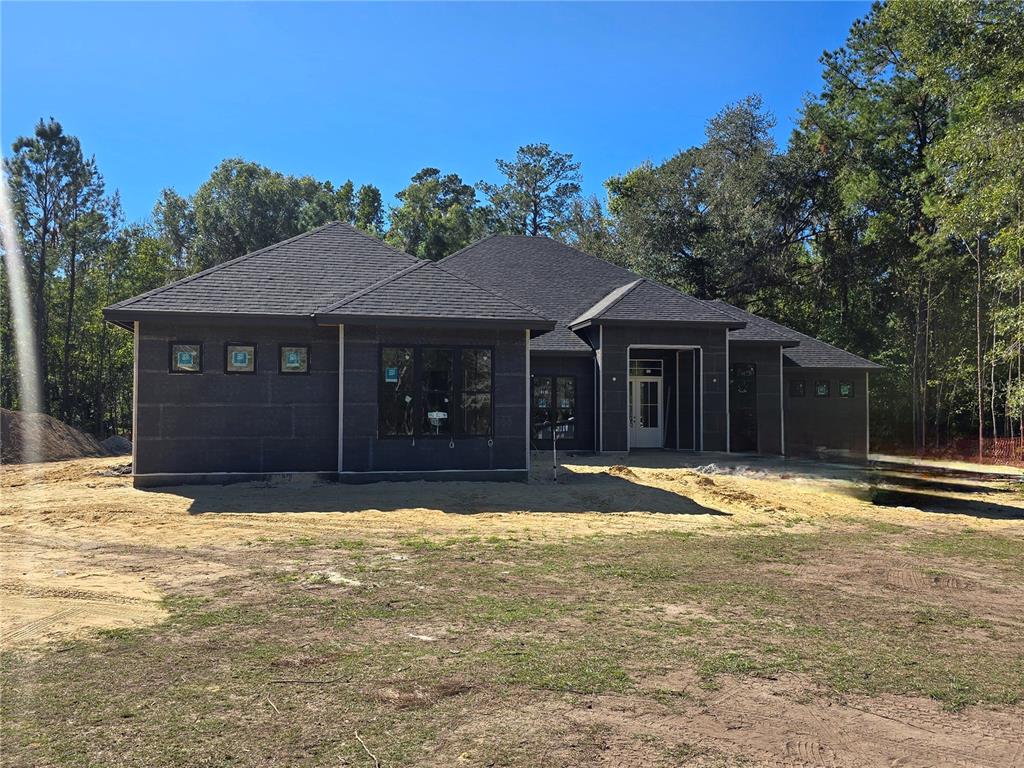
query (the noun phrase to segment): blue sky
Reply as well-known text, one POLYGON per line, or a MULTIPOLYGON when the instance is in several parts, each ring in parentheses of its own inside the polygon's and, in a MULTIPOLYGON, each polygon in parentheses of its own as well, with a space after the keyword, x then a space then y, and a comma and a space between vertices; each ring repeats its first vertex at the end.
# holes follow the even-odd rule
POLYGON ((494 158, 511 157, 520 144, 544 141, 582 161, 585 192, 603 194, 603 181, 648 159, 658 161, 701 140, 705 121, 727 104, 757 91, 780 121, 775 135, 784 144, 805 94, 819 90, 821 51, 841 45, 853 20, 869 11, 869 3, 518 4, 144 3, 2 3, 2 139, 6 155, 15 136, 29 132, 39 117, 54 116, 95 155, 110 187, 119 188, 128 220, 146 217, 163 186, 190 194, 222 158, 238 155, 287 173, 378 184, 389 204, 414 172, 427 165, 458 173, 469 182, 495 178, 494 158))

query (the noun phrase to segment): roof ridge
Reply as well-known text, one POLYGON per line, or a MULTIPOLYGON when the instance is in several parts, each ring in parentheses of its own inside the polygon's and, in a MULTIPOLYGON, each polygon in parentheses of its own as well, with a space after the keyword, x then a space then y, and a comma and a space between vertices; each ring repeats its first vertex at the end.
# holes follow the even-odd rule
POLYGON ((189 283, 197 279, 239 263, 252 257, 303 238, 337 224, 344 224, 339 221, 331 221, 284 240, 247 253, 172 282, 113 304, 108 308, 115 309, 126 308, 143 299, 158 295, 172 288, 189 283))
POLYGON ((643 282, 644 278, 639 278, 633 281, 617 286, 603 295, 600 299, 575 318, 568 321, 567 325, 571 328, 575 324, 599 318, 616 305, 626 296, 632 292, 639 284, 643 282), (613 301, 609 298, 618 292, 613 301), (609 302, 606 306, 601 306, 605 301, 609 302), (600 311, 595 309, 600 306, 600 311))
POLYGON ((330 313, 351 302, 403 276, 426 266, 432 262, 424 260, 417 260, 417 263, 411 264, 384 278, 360 290, 346 296, 336 303, 323 307, 317 308, 316 313, 330 313))
POLYGON ((520 308, 530 312, 545 320, 552 320, 533 307, 521 303, 491 288, 483 286, 478 283, 463 276, 454 273, 440 266, 440 262, 426 262, 432 263, 440 270, 446 274, 456 279, 467 283, 487 293, 510 303, 520 308))
MULTIPOLYGON (((643 280, 660 289, 671 292, 676 295, 706 305, 712 302, 699 299, 691 294, 685 293, 675 288, 663 284, 653 279, 644 277, 643 280)), ((745 318, 736 317, 716 307, 711 308, 726 318, 739 322, 747 323, 745 318)))
POLYGON ((370 240, 376 244, 384 247, 398 254, 407 258, 418 259, 417 257, 389 244, 382 239, 374 236, 354 225, 338 220, 329 223, 340 225, 349 229, 366 239, 370 240))
POLYGON ((508 233, 501 233, 495 232, 468 245, 439 261, 438 264, 462 253, 488 240, 500 237, 519 238, 531 240, 545 240, 566 248, 586 258, 617 269, 639 278, 643 277, 642 275, 612 262, 584 251, 570 244, 554 238, 548 235, 531 235, 508 233))
POLYGON ((472 248, 486 241, 499 236, 499 233, 491 233, 466 245, 454 252, 444 257, 436 262, 435 263, 439 265, 444 262, 455 257, 472 248))

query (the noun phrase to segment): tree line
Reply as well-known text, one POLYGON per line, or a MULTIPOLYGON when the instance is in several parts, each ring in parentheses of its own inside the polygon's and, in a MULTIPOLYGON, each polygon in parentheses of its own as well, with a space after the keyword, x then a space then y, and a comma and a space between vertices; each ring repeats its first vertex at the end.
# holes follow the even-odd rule
MULTIPOLYGON (((131 337, 102 322, 101 307, 334 220, 345 221, 417 257, 436 260, 492 232, 551 236, 702 298, 722 298, 885 364, 872 389, 873 443, 911 448, 940 447, 965 436, 1024 438, 1024 283, 1022 197, 1024 190, 1024 7, 1019 2, 890 0, 854 24, 842 48, 822 54, 822 90, 806 99, 785 147, 774 141, 775 119, 756 95, 725 107, 708 121, 704 141, 661 162, 649 162, 605 181, 606 200, 581 195, 581 163, 543 143, 529 144, 495 165, 500 182, 468 183, 457 174, 430 167, 420 170, 387 207, 377 186, 291 176, 243 159, 226 159, 190 196, 165 188, 147 221, 127 223, 94 158, 51 117, 14 143, 4 165, 29 273, 48 412, 101 436, 131 429, 131 337)), ((0 317, 0 405, 18 407, 10 312, 6 302, 0 317)))

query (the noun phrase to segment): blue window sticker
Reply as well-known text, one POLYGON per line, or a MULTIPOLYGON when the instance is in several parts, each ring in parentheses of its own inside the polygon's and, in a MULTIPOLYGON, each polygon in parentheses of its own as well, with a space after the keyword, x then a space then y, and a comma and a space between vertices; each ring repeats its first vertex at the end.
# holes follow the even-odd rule
POLYGON ((385 383, 398 383, 399 379, 399 371, 398 367, 385 367, 385 383))
POLYGON ((178 366, 182 368, 189 368, 194 366, 194 353, 190 351, 179 350, 177 354, 178 360, 178 366))
POLYGON ((249 353, 246 351, 241 351, 237 350, 232 353, 232 362, 234 366, 241 367, 247 366, 249 362, 249 353))

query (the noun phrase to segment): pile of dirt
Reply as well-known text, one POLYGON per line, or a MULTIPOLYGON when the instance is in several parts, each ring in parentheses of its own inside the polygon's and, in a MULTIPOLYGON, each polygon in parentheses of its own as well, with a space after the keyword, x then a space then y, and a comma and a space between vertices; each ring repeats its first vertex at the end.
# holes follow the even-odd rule
POLYGON ((45 414, 29 414, 0 408, 0 463, 11 464, 34 460, 45 461, 109 455, 108 450, 95 438, 45 414), (39 456, 28 457, 30 429, 34 431, 38 438, 39 456))
POLYGON ((131 441, 124 437, 119 435, 113 435, 102 441, 102 445, 110 455, 130 455, 132 452, 132 445, 131 441))

